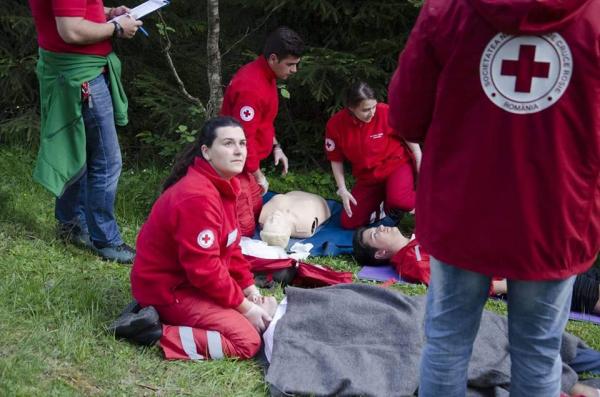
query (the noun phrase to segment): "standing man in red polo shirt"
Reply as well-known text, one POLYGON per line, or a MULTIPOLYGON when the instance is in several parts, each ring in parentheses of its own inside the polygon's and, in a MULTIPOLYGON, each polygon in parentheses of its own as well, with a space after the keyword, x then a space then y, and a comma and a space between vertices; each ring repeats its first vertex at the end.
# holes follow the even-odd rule
POLYGON ((55 210, 58 237, 68 242, 91 249, 104 259, 125 263, 132 263, 135 251, 123 242, 114 214, 114 204, 121 167, 121 156, 115 125, 127 125, 127 100, 120 80, 121 68, 119 60, 112 51, 111 37, 132 39, 141 23, 128 15, 129 9, 124 6, 113 8, 104 7, 102 0, 29 0, 37 32, 39 48, 39 58, 36 70, 40 85, 41 109, 41 131, 40 148, 33 178, 57 196, 55 210), (117 21, 106 23, 116 17, 117 21))
POLYGON ((510 396, 557 396, 560 392, 561 358, 560 353, 562 333, 568 319, 574 275, 585 271, 597 259, 600 241, 600 0, 426 0, 401 57, 389 88, 390 124, 408 140, 425 141, 417 197, 416 237, 430 255, 431 280, 428 292, 425 331, 427 339, 421 362, 419 396, 464 396, 470 356, 492 276, 508 278, 508 313, 511 365, 510 396))
POLYGON ((274 121, 278 111, 277 79, 285 80, 297 71, 297 67, 304 49, 304 43, 297 33, 286 27, 279 27, 267 37, 262 54, 256 59, 240 68, 231 80, 226 90, 220 114, 230 116, 240 121, 246 134, 248 155, 243 173, 238 177, 241 183, 242 191, 238 200, 238 214, 242 235, 253 235, 256 220, 262 206, 261 193, 268 191, 268 182, 260 168, 260 162, 273 152, 274 162, 277 166, 281 161, 284 175, 288 172, 288 160, 277 140, 275 134, 274 121))

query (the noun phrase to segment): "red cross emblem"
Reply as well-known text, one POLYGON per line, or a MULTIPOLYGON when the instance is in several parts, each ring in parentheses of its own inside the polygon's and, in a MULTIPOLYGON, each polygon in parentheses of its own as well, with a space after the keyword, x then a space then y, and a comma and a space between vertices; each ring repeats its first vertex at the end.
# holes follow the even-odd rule
POLYGON ((334 150, 335 148, 335 143, 332 139, 328 138, 325 141, 325 146, 326 150, 330 152, 334 150))
POLYGON ((502 60, 501 75, 516 76, 515 91, 527 93, 531 92, 531 87, 533 78, 547 78, 549 75, 550 63, 546 62, 535 62, 536 45, 521 45, 519 49, 519 56, 517 60, 502 60))
POLYGON ((246 121, 251 121, 254 117, 255 113, 254 109, 250 106, 243 106, 240 110, 240 116, 241 120, 246 121))
POLYGON ((210 248, 213 244, 215 239, 213 231, 209 229, 205 229, 198 234, 197 238, 197 242, 199 246, 206 249, 206 248, 210 248))
POLYGON ((573 58, 567 40, 557 33, 552 33, 544 35, 510 35, 503 33, 497 33, 488 43, 484 49, 480 58, 479 75, 482 88, 489 100, 504 111, 516 114, 530 114, 543 111, 557 102, 568 88, 573 68, 573 58))

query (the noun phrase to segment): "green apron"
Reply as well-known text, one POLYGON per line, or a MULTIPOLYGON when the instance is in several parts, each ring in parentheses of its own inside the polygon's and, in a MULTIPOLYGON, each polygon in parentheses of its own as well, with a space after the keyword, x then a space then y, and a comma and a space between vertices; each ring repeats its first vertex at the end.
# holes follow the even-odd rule
POLYGON ((112 51, 107 57, 93 55, 58 53, 50 52, 40 48, 36 71, 40 87, 41 115, 41 128, 40 147, 33 178, 57 196, 61 196, 66 188, 80 177, 85 170, 86 162, 86 137, 82 111, 82 102, 81 85, 93 79, 102 73, 103 68, 107 66, 116 125, 122 126, 127 124, 127 99, 120 79, 121 73, 121 63, 112 51))

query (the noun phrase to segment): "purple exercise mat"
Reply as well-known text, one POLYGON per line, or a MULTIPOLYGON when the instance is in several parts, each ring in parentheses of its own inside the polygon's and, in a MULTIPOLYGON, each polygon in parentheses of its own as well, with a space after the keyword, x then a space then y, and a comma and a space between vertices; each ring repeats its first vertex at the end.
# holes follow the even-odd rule
POLYGON ((397 283, 406 283, 399 275, 393 267, 388 265, 389 266, 363 266, 361 270, 356 274, 359 279, 371 281, 378 281, 385 282, 393 278, 397 283))
MULTIPOLYGON (((398 283, 406 283, 398 274, 392 266, 363 266, 361 270, 358 272, 357 277, 362 280, 385 282, 393 278, 398 283)), ((600 325, 600 316, 592 314, 588 314, 571 311, 569 318, 570 320, 583 321, 589 322, 600 325)))
POLYGON ((585 321, 600 325, 600 316, 592 314, 581 313, 579 312, 573 312, 573 310, 570 314, 569 319, 572 320, 581 321, 585 321))

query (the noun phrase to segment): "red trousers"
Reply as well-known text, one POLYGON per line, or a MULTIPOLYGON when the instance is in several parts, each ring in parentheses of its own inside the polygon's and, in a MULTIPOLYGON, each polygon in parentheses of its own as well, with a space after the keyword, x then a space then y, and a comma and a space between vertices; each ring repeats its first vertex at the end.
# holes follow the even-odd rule
POLYGON ((217 359, 225 357, 233 357, 247 360, 257 354, 261 344, 261 337, 251 323, 241 314, 234 309, 227 309, 199 296, 192 290, 179 290, 176 301, 173 305, 155 305, 163 325, 163 334, 160 340, 160 344, 166 359, 199 360, 217 359))
POLYGON ((241 190, 240 194, 238 198, 236 211, 240 228, 240 232, 242 236, 251 237, 254 235, 257 221, 262 208, 262 188, 260 187, 251 173, 245 172, 237 176, 237 177, 240 182, 241 190))
POLYGON ((352 229, 367 225, 380 219, 382 208, 386 211, 397 209, 408 211, 414 209, 416 195, 414 183, 413 168, 409 161, 401 165, 384 180, 379 183, 367 180, 358 180, 350 192, 357 201, 357 206, 351 203, 352 217, 349 217, 343 209, 341 213, 341 224, 343 228, 352 229))

